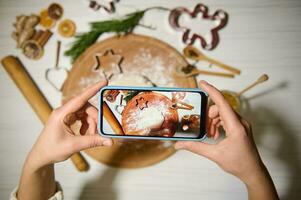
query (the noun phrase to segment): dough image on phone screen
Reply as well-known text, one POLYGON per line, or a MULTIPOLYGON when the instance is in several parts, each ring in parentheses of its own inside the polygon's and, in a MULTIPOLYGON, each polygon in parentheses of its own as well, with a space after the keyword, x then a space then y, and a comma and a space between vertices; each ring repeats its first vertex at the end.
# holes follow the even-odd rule
MULTIPOLYGON (((191 92, 179 91, 175 92, 163 91, 153 91, 131 90, 119 90, 105 90, 103 94, 103 100, 108 106, 122 127, 124 135, 141 136, 177 137, 196 138, 200 135, 201 109, 201 94, 197 92, 191 92)), ((103 119, 103 132, 106 134, 115 134, 106 119, 103 119)))

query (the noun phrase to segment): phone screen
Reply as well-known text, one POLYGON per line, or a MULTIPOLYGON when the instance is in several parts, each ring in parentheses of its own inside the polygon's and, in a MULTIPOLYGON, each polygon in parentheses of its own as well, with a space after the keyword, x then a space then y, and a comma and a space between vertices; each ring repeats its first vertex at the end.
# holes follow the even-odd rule
POLYGON ((121 88, 111 89, 102 89, 100 96, 101 115, 100 128, 102 134, 110 136, 130 136, 138 138, 140 137, 165 138, 172 138, 199 139, 204 137, 205 133, 205 116, 207 101, 207 96, 201 90, 195 89, 159 89, 154 88, 150 89, 129 89, 121 88))

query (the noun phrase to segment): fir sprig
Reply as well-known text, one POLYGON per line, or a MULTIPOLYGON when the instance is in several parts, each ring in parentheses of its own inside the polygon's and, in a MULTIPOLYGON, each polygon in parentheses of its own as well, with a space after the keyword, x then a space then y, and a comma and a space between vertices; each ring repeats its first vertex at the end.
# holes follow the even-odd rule
POLYGON ((133 31, 133 29, 137 26, 144 15, 146 11, 153 9, 167 10, 166 8, 160 7, 153 7, 140 11, 134 12, 126 15, 124 19, 115 19, 104 21, 94 22, 90 23, 91 28, 89 32, 83 33, 75 36, 75 40, 71 45, 70 49, 65 52, 65 55, 71 57, 72 63, 90 46, 97 41, 97 40, 103 33, 110 32, 114 32, 118 34, 128 33, 133 31))
POLYGON ((139 91, 136 91, 132 90, 134 91, 129 90, 127 94, 127 96, 126 94, 124 98, 123 98, 126 102, 127 103, 134 97, 137 95, 138 95, 139 91))
POLYGON ((72 44, 70 49, 65 52, 65 55, 71 57, 72 63, 90 46, 97 41, 97 40, 103 33, 110 32, 114 32, 118 34, 122 33, 126 33, 130 32, 136 27, 143 16, 146 10, 142 10, 144 11, 138 11, 127 15, 125 19, 120 19, 122 20, 116 19, 110 20, 90 23, 91 27, 91 29, 89 32, 80 34, 76 36, 75 35, 75 40, 72 44))

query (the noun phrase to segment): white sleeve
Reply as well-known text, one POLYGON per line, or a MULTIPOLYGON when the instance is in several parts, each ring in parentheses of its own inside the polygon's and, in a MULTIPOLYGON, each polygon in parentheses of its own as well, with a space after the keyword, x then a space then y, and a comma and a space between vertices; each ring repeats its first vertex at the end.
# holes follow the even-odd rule
MULTIPOLYGON (((57 181, 56 183, 56 192, 53 196, 48 199, 49 200, 61 200, 65 199, 63 197, 63 192, 61 187, 59 183, 57 181)), ((9 200, 18 200, 17 197, 17 193, 18 187, 16 187, 12 192, 10 196, 9 200)))

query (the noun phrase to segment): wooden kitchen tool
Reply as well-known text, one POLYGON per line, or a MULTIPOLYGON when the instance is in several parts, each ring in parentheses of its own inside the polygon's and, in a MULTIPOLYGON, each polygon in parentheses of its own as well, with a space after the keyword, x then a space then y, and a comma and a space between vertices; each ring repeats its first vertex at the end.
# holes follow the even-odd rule
POLYGON ((189 66, 181 67, 180 66, 176 68, 177 73, 181 76, 187 77, 191 76, 200 75, 198 74, 208 75, 224 77, 230 78, 234 78, 234 74, 218 72, 209 71, 205 70, 200 70, 196 68, 196 67, 192 65, 187 65, 189 66))
POLYGON ((241 95, 257 85, 264 82, 268 80, 269 78, 267 74, 264 74, 262 75, 253 83, 248 86, 244 89, 237 93, 237 96, 240 97, 241 95))
MULTIPOLYGON (((123 36, 109 38, 94 44, 85 51, 75 62, 70 72, 62 90, 64 102, 79 94, 89 86, 105 78, 100 71, 94 70, 95 62, 94 55, 103 55, 104 52, 111 49, 120 55, 124 58, 120 66, 124 74, 135 73, 142 74, 158 86, 188 87, 193 88, 197 87, 195 76, 185 77, 181 76, 174 70, 178 66, 187 66, 188 64, 183 56, 179 52, 169 45, 161 41, 151 37, 134 34, 128 34, 123 36)), ((172 142, 168 141, 114 139, 114 145, 111 147, 98 147, 86 150, 84 151, 91 157, 100 162, 110 166, 126 168, 137 168, 152 165, 161 161, 172 155, 175 151, 172 142)), ((104 62, 100 64, 104 66, 109 63, 104 62)))
POLYGON ((124 135, 123 130, 120 124, 113 113, 112 112, 106 102, 104 100, 103 104, 103 108, 102 106, 103 111, 103 115, 106 120, 109 124, 114 132, 115 133, 119 135, 124 135))
POLYGON ((193 60, 202 61, 206 61, 212 64, 229 71, 235 74, 239 74, 238 75, 242 72, 241 71, 231 66, 221 63, 221 62, 208 57, 203 54, 197 49, 191 45, 188 45, 188 46, 184 48, 183 52, 186 57, 191 59, 193 60))
MULTIPOLYGON (((9 75, 15 83, 21 92, 33 109, 43 123, 45 124, 48 118, 52 111, 52 109, 50 105, 30 76, 21 62, 17 57, 11 55, 2 59, 1 62, 3 66, 9 75)), ((73 155, 72 154, 71 159, 74 164, 79 171, 86 171, 88 168, 88 164, 80 153, 77 153, 73 155)))
POLYGON ((241 96, 242 98, 242 94, 243 94, 259 84, 264 82, 268 80, 269 79, 268 75, 264 74, 263 74, 253 83, 248 86, 244 89, 237 93, 238 92, 235 92, 227 90, 223 90, 221 91, 224 97, 234 110, 238 112, 241 108, 243 104, 242 104, 243 102, 241 96))

